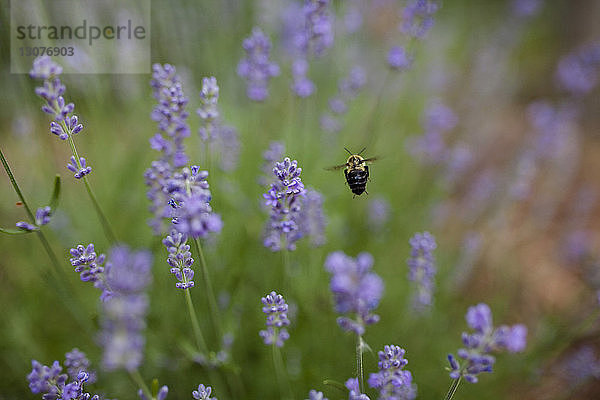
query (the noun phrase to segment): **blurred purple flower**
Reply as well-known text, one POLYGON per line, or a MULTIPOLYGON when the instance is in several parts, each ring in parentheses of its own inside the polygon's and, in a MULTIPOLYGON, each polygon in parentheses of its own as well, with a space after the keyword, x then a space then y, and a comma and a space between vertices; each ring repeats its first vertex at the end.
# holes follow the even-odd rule
POLYGON ((513 0, 511 4, 511 10, 513 14, 517 17, 524 18, 532 17, 538 14, 543 5, 544 0, 513 0))
POLYGON ((273 170, 275 163, 283 157, 285 151, 285 147, 283 143, 276 141, 271 141, 269 145, 268 149, 263 152, 262 155, 264 161, 261 167, 261 170, 264 176, 259 176, 258 181, 259 185, 264 186, 269 185, 272 179, 273 170))
POLYGON ((600 43, 594 43, 585 46, 563 57, 558 64, 556 74, 556 79, 560 87, 568 91, 572 96, 582 96, 590 92, 596 87, 598 83, 600 63, 600 43))
POLYGON ((399 71, 403 71, 409 69, 412 65, 412 57, 409 56, 403 46, 393 46, 388 53, 388 64, 391 69, 399 71))
POLYGON ((467 323, 476 332, 471 334, 463 332, 462 339, 465 348, 458 349, 457 354, 464 364, 463 366, 453 354, 448 355, 451 372, 450 377, 455 380, 463 376, 470 384, 478 381, 477 375, 483 372, 492 372, 492 368, 496 358, 489 353, 496 351, 520 352, 524 350, 526 343, 527 328, 521 324, 510 326, 502 325, 494 330, 491 311, 487 304, 481 303, 468 309, 466 316, 467 323))
POLYGON ((330 288, 334 296, 336 311, 341 314, 352 315, 352 317, 342 316, 337 319, 338 324, 343 330, 355 332, 359 337, 365 333, 365 326, 378 322, 379 316, 372 313, 380 301, 384 287, 382 279, 376 274, 372 272, 373 258, 370 254, 365 252, 361 253, 354 259, 341 252, 337 251, 329 254, 325 262, 325 269, 332 274, 330 288))
POLYGON ((279 66, 275 63, 269 60, 271 48, 271 44, 270 40, 259 27, 255 27, 249 37, 244 40, 243 47, 246 53, 246 58, 242 59, 238 65, 237 71, 239 75, 247 80, 247 95, 251 100, 258 101, 263 101, 267 99, 268 95, 268 82, 273 77, 279 75, 279 66))
POLYGON ((368 224, 371 230, 376 231, 381 231, 387 222, 389 218, 390 210, 391 209, 389 201, 383 197, 379 196, 380 197, 374 197, 369 199, 368 203, 367 216, 368 224))
POLYGON ((307 189, 302 200, 300 215, 298 219, 300 222, 300 228, 303 237, 309 237, 311 246, 316 247, 322 246, 326 241, 324 232, 326 224, 326 221, 323 210, 323 197, 317 190, 307 189))
POLYGON ((370 400, 370 398, 365 394, 361 393, 359 386, 359 383, 357 378, 349 378, 345 383, 346 388, 349 390, 349 400, 370 400))
POLYGON ((434 23, 433 15, 437 12, 439 6, 436 1, 428 0, 410 0, 403 10, 402 21, 400 28, 401 32, 413 38, 423 39, 434 23))
POLYGON ((409 269, 408 279, 415 283, 413 299, 412 300, 413 309, 417 312, 421 313, 429 309, 432 305, 433 294, 435 282, 434 281, 436 269, 433 252, 437 246, 434 237, 427 231, 422 233, 416 233, 409 241, 411 248, 411 256, 407 262, 409 269))

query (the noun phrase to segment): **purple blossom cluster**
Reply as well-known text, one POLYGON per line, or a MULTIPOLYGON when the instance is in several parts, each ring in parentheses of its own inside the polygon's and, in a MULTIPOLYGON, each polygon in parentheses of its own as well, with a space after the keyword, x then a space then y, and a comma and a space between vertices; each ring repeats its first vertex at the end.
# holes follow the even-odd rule
POLYGON ((427 165, 438 165, 448 160, 449 152, 445 142, 445 135, 456 126, 458 122, 458 118, 454 112, 447 106, 437 99, 429 104, 424 114, 423 125, 425 131, 422 136, 415 138, 410 138, 408 142, 408 148, 411 155, 427 165))
POLYGON ((477 375, 484 372, 492 372, 492 367, 495 362, 495 357, 490 354, 495 351, 507 351, 513 353, 523 351, 526 345, 527 328, 521 324, 510 326, 503 325, 497 328, 493 326, 491 310, 487 304, 481 303, 475 306, 469 307, 466 317, 467 324, 476 332, 470 334, 463 331, 462 338, 464 348, 459 349, 457 353, 459 360, 452 354, 448 355, 450 367, 450 378, 457 379, 464 377, 469 383, 476 383, 478 379, 477 375))
POLYGON ((313 389, 309 391, 308 399, 305 400, 327 400, 329 399, 323 396, 325 395, 321 392, 313 389))
POLYGON ((158 123, 158 132, 150 140, 151 147, 162 153, 161 159, 174 167, 181 167, 187 164, 188 159, 183 146, 183 140, 190 135, 190 129, 186 121, 188 114, 185 110, 188 100, 183 91, 182 83, 173 66, 169 64, 162 65, 154 63, 152 77, 150 84, 152 88, 153 97, 158 101, 151 114, 152 119, 158 123))
POLYGON ((377 307, 381 298, 384 286, 381 278, 371 270, 373 265, 373 257, 367 252, 360 253, 355 260, 342 252, 338 251, 329 254, 325 262, 325 269, 332 274, 330 288, 334 295, 336 312, 345 315, 337 319, 338 324, 344 331, 351 331, 361 336, 365 333, 365 326, 379 322, 379 316, 371 312, 377 307), (345 316, 350 313, 351 317, 345 316))
MULTIPOLYGON (((48 56, 42 56, 35 59, 31 70, 29 73, 31 78, 44 80, 43 86, 35 88, 35 93, 46 102, 42 107, 42 111, 50 115, 53 119, 50 124, 50 132, 58 136, 61 140, 65 140, 69 139, 72 144, 72 137, 83 130, 83 126, 79 121, 77 116, 73 114, 75 105, 72 103, 66 103, 63 96, 66 90, 59 77, 62 72, 62 67, 56 63, 48 56)), ((91 173, 91 167, 88 166, 84 157, 77 156, 75 151, 67 168, 73 172, 76 179, 80 179, 91 173)))
POLYGON ((349 392, 349 400, 370 400, 370 399, 367 395, 362 393, 359 386, 359 382, 357 378, 349 378, 345 383, 345 385, 349 392))
POLYGON ((585 46, 572 52, 565 56, 559 61, 556 72, 556 80, 559 86, 568 92, 573 96, 582 96, 587 94, 593 90, 597 85, 600 77, 600 43, 596 42, 585 46))
POLYGON ((412 38, 422 39, 433 26, 434 22, 433 16, 437 11, 439 7, 438 2, 431 0, 411 0, 405 7, 402 14, 402 22, 400 26, 401 32, 412 38))
POLYGON ((35 216, 35 224, 32 224, 25 221, 20 221, 16 223, 16 227, 22 230, 30 232, 39 230, 39 227, 48 224, 50 220, 52 213, 52 209, 48 206, 37 208, 35 216))
POLYGON ((200 384, 197 390, 192 391, 192 397, 197 400, 219 400, 215 397, 211 397, 212 388, 210 386, 206 386, 202 384, 200 384))
POLYGON ((434 236, 427 232, 422 233, 416 233, 409 241, 411 248, 411 254, 407 262, 409 269, 408 277, 410 281, 415 283, 415 293, 412 301, 414 310, 421 313, 431 307, 435 282, 434 281, 436 269, 433 251, 437 247, 434 236))
POLYGON ((107 283, 113 291, 112 296, 102 304, 102 312, 100 342, 104 348, 103 365, 108 371, 123 367, 131 372, 139 367, 143 358, 143 349, 145 342, 143 331, 146 325, 145 320, 149 302, 145 292, 152 279, 151 271, 152 259, 151 253, 147 251, 131 251, 127 246, 119 246, 112 249, 105 267, 105 275, 107 283))
POLYGON ((291 45, 294 58, 292 65, 292 71, 293 81, 291 87, 294 93, 299 97, 303 98, 308 97, 314 93, 315 89, 314 83, 308 78, 309 60, 312 56, 317 57, 321 57, 326 54, 327 50, 333 46, 334 38, 334 30, 333 15, 331 8, 330 0, 304 0, 304 4, 301 10, 293 8, 289 14, 291 21, 286 21, 287 28, 291 30, 291 45), (301 14, 300 19, 298 14, 301 14))
POLYGON ((187 243, 187 236, 178 232, 174 232, 163 240, 163 242, 169 253, 167 260, 168 265, 171 267, 170 272, 175 275, 178 281, 175 286, 181 289, 187 289, 195 286, 193 281, 194 271, 190 268, 194 262, 194 260, 191 255, 190 247, 187 243))
POLYGON ((305 195, 305 189, 300 176, 302 169, 298 167, 297 160, 292 161, 287 157, 281 162, 277 162, 272 170, 276 178, 270 186, 269 190, 262 196, 265 198, 265 204, 271 208, 270 213, 270 218, 267 224, 264 235, 264 245, 274 251, 279 251, 284 248, 288 250, 294 250, 296 241, 301 238, 303 234, 300 220, 302 199, 305 195))
POLYGON ((220 216, 212 211, 210 204, 211 196, 208 183, 206 179, 208 176, 208 171, 201 171, 197 165, 190 168, 184 168, 179 172, 174 173, 171 179, 166 182, 166 186, 162 189, 171 197, 169 203, 172 208, 172 214, 173 229, 194 239, 201 238, 205 238, 211 233, 221 232, 222 222, 220 216))
POLYGON ((378 232, 382 230, 389 219, 390 211, 391 207, 389 201, 383 197, 379 197, 369 198, 367 213, 367 221, 370 229, 375 232, 378 232))
POLYGON ((138 397, 142 400, 165 400, 168 394, 168 387, 165 385, 160 388, 156 394, 156 398, 148 399, 148 398, 144 393, 142 389, 138 389, 138 397))
POLYGON ((413 61, 413 56, 408 53, 404 46, 394 46, 389 49, 387 59, 388 65, 392 70, 399 71, 404 71, 410 69, 412 65, 413 61))
POLYGON ((102 291, 100 298, 103 301, 109 300, 113 293, 111 288, 107 281, 104 266, 105 258, 104 254, 97 255, 93 242, 88 245, 84 246, 80 244, 75 247, 70 249, 70 253, 72 257, 70 260, 71 265, 75 268, 75 272, 80 273, 80 280, 86 282, 92 282, 94 286, 102 291))
POLYGON ((220 117, 220 113, 218 107, 219 87, 216 78, 212 77, 208 78, 204 77, 202 81, 202 88, 200 94, 201 106, 197 109, 197 113, 200 119, 200 127, 198 132, 201 139, 205 142, 209 142, 210 148, 213 154, 219 154, 219 165, 222 170, 226 171, 230 171, 234 169, 237 163, 239 156, 240 147, 237 130, 230 126, 223 125, 220 117))
POLYGON ((261 330, 258 334, 262 337, 265 344, 270 345, 274 344, 279 347, 282 347, 284 343, 289 337, 289 333, 285 327, 289 326, 290 322, 287 316, 288 309, 288 305, 282 295, 278 294, 274 291, 273 291, 261 299, 263 306, 262 310, 267 316, 266 324, 267 328, 266 330, 261 330))
POLYGON ((72 351, 66 354, 65 366, 67 366, 69 375, 62 373, 62 367, 57 360, 50 366, 43 365, 36 360, 32 360, 32 371, 27 377, 30 389, 35 394, 42 394, 43 400, 99 400, 99 396, 85 392, 83 385, 93 383, 95 373, 89 370, 89 362, 84 354, 76 349, 72 351))
POLYGON ((247 83, 246 93, 249 98, 254 101, 265 101, 268 97, 268 83, 271 78, 279 75, 280 71, 279 66, 275 63, 269 60, 272 45, 268 36, 259 28, 255 27, 252 31, 251 35, 243 41, 243 47, 246 53, 246 57, 241 60, 237 69, 238 75, 246 79, 247 83))
POLYGON ((303 237, 309 238, 311 246, 316 247, 322 246, 326 241, 324 230, 325 232, 326 221, 323 209, 323 196, 317 191, 309 188, 302 199, 299 221, 301 221, 300 228, 303 237))
POLYGON ((383 351, 378 352, 379 361, 378 364, 379 371, 370 375, 368 382, 370 387, 377 389, 379 392, 379 400, 412 400, 416 398, 416 386, 412 381, 412 375, 409 371, 402 369, 407 365, 408 361, 404 358, 405 350, 395 345, 385 345, 383 351))
POLYGON ((348 112, 348 103, 355 99, 367 82, 366 74, 363 68, 359 66, 355 66, 351 70, 347 77, 343 77, 338 84, 338 91, 335 97, 331 98, 328 103, 329 107, 328 112, 324 113, 321 118, 321 128, 328 132, 337 132, 342 129, 342 124, 338 119, 348 112))

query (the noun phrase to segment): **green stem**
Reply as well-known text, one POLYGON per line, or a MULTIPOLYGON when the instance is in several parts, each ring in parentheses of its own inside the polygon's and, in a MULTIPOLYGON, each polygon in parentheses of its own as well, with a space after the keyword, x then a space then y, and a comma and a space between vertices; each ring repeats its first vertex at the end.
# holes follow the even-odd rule
POLYGON ((273 357, 273 361, 277 379, 280 390, 281 398, 284 399, 293 399, 293 393, 290 384, 289 380, 287 378, 287 373, 283 361, 281 354, 280 349, 276 344, 276 340, 272 343, 273 357))
MULTIPOLYGON (((63 268, 61 268, 60 264, 46 237, 41 229, 35 232, 51 262, 52 266, 50 275, 54 281, 54 286, 57 288, 59 297, 66 307, 88 333, 91 333, 89 319, 81 315, 81 310, 73 306, 74 302, 68 299, 68 294, 73 292, 72 288, 65 287, 65 285, 70 286, 68 277, 63 268)), ((24 196, 1 149, 0 150, 0 159, 14 189, 22 203, 29 217, 31 222, 35 224, 35 217, 24 196)))
POLYGON ((148 387, 145 383, 138 370, 136 369, 135 369, 131 371, 128 371, 131 378, 139 387, 144 393, 148 400, 149 399, 153 399, 152 393, 148 387))
POLYGON ((210 311, 210 315, 215 335, 217 340, 220 340, 222 337, 220 321, 217 303, 212 286, 208 272, 207 266, 201 246, 199 242, 199 239, 195 238, 194 243, 196 250, 199 255, 201 267, 203 281, 206 293, 208 300, 210 311))
POLYGON ((359 388, 361 393, 364 393, 364 382, 363 359, 363 345, 364 343, 361 335, 357 335, 356 358, 357 356, 357 378, 359 382, 359 388))
POLYGON ((376 97, 375 102, 367 118, 367 122, 363 130, 366 138, 365 143, 366 141, 365 147, 370 147, 375 142, 376 136, 376 131, 373 130, 375 121, 377 120, 376 116, 381 105, 381 104, 385 90, 388 87, 391 74, 388 68, 383 83, 376 97))
POLYGON ((446 395, 445 400, 451 400, 456 392, 460 383, 462 376, 460 376, 456 379, 454 379, 446 395))
POLYGON ((208 349, 200 328, 200 327, 192 301, 190 293, 189 288, 184 289, 189 313, 190 315, 192 326, 196 340, 199 351, 208 354, 208 349))
MULTIPOLYGON (((81 179, 83 179, 86 189, 91 200, 93 204, 95 210, 99 218, 105 234, 110 243, 116 243, 117 241, 116 237, 96 197, 86 176, 81 179)), ((77 167, 81 168, 80 158, 77 151, 72 135, 71 131, 66 125, 63 120, 62 124, 65 131, 68 132, 68 140, 73 156, 75 159, 77 167)))

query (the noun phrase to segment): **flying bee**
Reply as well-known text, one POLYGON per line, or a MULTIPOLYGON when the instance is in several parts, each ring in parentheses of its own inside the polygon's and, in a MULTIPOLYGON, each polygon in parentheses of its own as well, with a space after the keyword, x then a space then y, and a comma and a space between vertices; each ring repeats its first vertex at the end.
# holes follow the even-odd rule
POLYGON ((365 163, 374 161, 378 159, 378 157, 364 158, 360 155, 367 149, 363 148, 358 154, 354 154, 346 148, 344 148, 350 155, 346 163, 339 165, 326 168, 326 170, 338 170, 345 167, 344 172, 347 183, 354 194, 354 197, 360 195, 364 192, 368 194, 366 188, 367 180, 369 180, 369 168, 365 163))

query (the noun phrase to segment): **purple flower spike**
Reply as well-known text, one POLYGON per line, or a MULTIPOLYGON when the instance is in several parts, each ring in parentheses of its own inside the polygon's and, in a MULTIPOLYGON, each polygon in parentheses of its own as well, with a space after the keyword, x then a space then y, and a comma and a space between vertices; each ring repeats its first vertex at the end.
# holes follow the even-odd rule
POLYGON ((39 230, 39 227, 35 225, 28 223, 24 221, 20 221, 15 224, 17 228, 21 229, 22 230, 30 232, 39 230))
POLYGON ((370 398, 365 394, 361 393, 359 386, 359 383, 357 378, 349 378, 345 383, 346 388, 349 390, 349 400, 370 400, 370 398))
POLYGON ((217 398, 215 397, 210 397, 211 395, 212 389, 210 386, 206 386, 202 384, 198 385, 198 389, 193 391, 192 394, 193 398, 197 400, 217 400, 217 398))
POLYGON ((301 228, 301 215, 302 201, 305 195, 305 190, 300 176, 302 169, 298 167, 297 160, 292 160, 286 157, 283 161, 276 163, 272 171, 276 179, 271 185, 269 190, 263 196, 265 199, 265 205, 271 207, 270 217, 270 221, 268 221, 264 236, 264 245, 274 251, 280 251, 284 246, 289 250, 295 250, 295 242, 303 236, 303 232, 301 228))
POLYGON ((36 225, 40 226, 48 224, 50 221, 51 213, 51 209, 49 206, 45 206, 37 209, 36 212, 35 221, 36 219, 36 225))
POLYGON ((178 232, 174 232, 162 241, 169 253, 167 260, 168 265, 171 267, 170 272, 175 275, 178 281, 175 286, 182 289, 187 289, 194 286, 194 282, 192 279, 194 275, 194 271, 190 268, 194 262, 194 260, 191 256, 190 247, 187 243, 187 236, 178 232))
POLYGON ((306 400, 328 400, 321 391, 311 390, 309 392, 309 398, 306 400))
POLYGON ((379 360, 378 366, 380 372, 371 374, 368 381, 370 387, 378 389, 380 395, 379 399, 400 400, 412 400, 416 398, 416 386, 412 381, 412 375, 409 371, 402 369, 407 365, 408 361, 404 358, 405 350, 396 345, 385 345, 383 351, 378 352, 379 360))
POLYGON ((33 66, 29 73, 30 77, 36 79, 48 79, 52 77, 56 77, 62 73, 62 67, 58 64, 52 61, 52 59, 48 56, 42 56, 35 59, 33 63, 33 66))
POLYGON ((463 376, 469 383, 477 383, 479 373, 486 372, 491 373, 496 358, 490 354, 498 351, 519 352, 525 350, 527 329, 522 323, 511 326, 502 325, 494 330, 491 311, 487 304, 481 303, 468 309, 466 316, 467 323, 476 332, 471 334, 463 332, 462 341, 465 347, 457 351, 458 358, 451 354, 447 355, 450 367, 450 377, 455 380, 463 376))
POLYGON ((336 311, 345 315, 354 315, 354 318, 344 316, 338 318, 337 322, 343 330, 355 332, 359 337, 365 333, 365 326, 379 321, 379 316, 371 313, 376 308, 383 293, 383 281, 378 275, 372 272, 373 258, 369 253, 360 253, 355 260, 340 251, 330 253, 325 262, 325 268, 332 274, 330 288, 334 295, 336 311))
POLYGON ((269 60, 271 48, 271 41, 263 32, 260 28, 255 27, 249 37, 244 40, 243 47, 246 53, 246 58, 242 59, 239 64, 237 69, 238 75, 246 79, 247 83, 247 96, 254 101, 263 101, 267 99, 268 95, 268 90, 267 86, 270 79, 278 75, 280 71, 277 64, 269 60))
POLYGON ((261 299, 263 306, 262 310, 267 316, 266 325, 268 330, 262 330, 258 333, 263 339, 264 343, 268 345, 274 344, 279 347, 282 347, 285 341, 290 337, 285 327, 289 326, 290 322, 287 316, 288 306, 282 295, 278 294, 274 291, 273 291, 261 299))
POLYGON ((412 57, 409 56, 406 51, 402 46, 394 46, 389 50, 388 55, 388 63, 389 67, 393 70, 402 71, 410 69, 412 65, 412 57))
POLYGON ((66 166, 70 171, 74 172, 74 176, 76 179, 80 179, 87 175, 91 173, 91 167, 86 166, 86 159, 80 156, 79 162, 80 166, 78 165, 76 160, 74 156, 71 156, 70 163, 66 166))
POLYGON ((403 33, 414 38, 423 39, 434 23, 433 15, 436 13, 439 7, 436 1, 429 0, 411 0, 406 6, 403 12, 403 20, 400 28, 403 33))
POLYGON ((432 304, 434 285, 434 281, 436 270, 433 254, 433 250, 437 247, 434 237, 428 232, 416 233, 409 241, 411 248, 411 256, 407 261, 409 268, 409 280, 415 283, 415 293, 413 297, 413 307, 415 311, 422 312, 428 309, 432 304))

